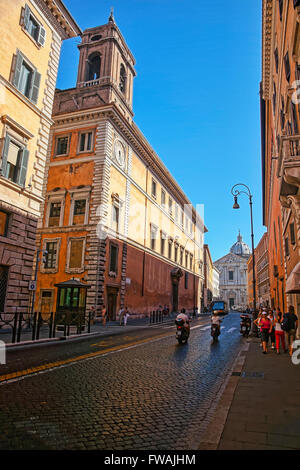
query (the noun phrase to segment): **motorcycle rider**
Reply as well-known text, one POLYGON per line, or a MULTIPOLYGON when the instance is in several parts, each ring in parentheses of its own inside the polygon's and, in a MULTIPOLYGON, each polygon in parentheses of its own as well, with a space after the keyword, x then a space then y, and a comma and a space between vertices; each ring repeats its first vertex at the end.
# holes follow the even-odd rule
POLYGON ((220 317, 216 314, 218 313, 213 312, 211 319, 211 325, 217 325, 219 331, 218 332, 220 335, 221 331, 220 325, 222 321, 220 317))
POLYGON ((186 328, 189 333, 190 329, 190 320, 188 316, 185 312, 185 310, 183 307, 181 310, 181 313, 177 315, 176 320, 183 320, 184 322, 184 328, 186 328))

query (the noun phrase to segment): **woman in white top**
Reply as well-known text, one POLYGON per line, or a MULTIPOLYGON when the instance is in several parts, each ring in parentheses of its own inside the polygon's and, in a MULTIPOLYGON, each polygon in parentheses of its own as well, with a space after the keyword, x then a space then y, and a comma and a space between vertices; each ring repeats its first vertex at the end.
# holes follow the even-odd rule
POLYGON ((284 331, 282 330, 281 326, 281 322, 283 318, 283 314, 281 313, 279 309, 277 309, 274 320, 275 334, 276 348, 277 354, 280 354, 280 339, 284 351, 286 352, 285 337, 284 331))

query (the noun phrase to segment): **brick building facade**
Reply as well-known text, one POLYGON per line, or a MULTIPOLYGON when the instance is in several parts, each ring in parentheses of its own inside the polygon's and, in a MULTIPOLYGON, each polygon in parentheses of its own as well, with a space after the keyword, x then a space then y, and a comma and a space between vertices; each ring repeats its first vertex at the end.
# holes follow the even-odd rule
POLYGON ((132 99, 135 70, 135 60, 111 14, 107 24, 85 30, 81 37, 78 77, 75 88, 56 91, 52 117, 54 122, 52 127, 47 159, 47 177, 44 188, 45 205, 43 218, 39 225, 39 246, 48 251, 47 265, 41 265, 38 278, 39 295, 35 308, 57 310, 57 283, 66 281, 73 277, 90 286, 87 293, 87 309, 95 308, 98 312, 102 305, 106 306, 109 319, 113 320, 117 318, 120 307, 127 305, 132 314, 143 315, 168 303, 170 310, 200 308, 203 279, 203 221, 186 196, 133 121, 132 99))

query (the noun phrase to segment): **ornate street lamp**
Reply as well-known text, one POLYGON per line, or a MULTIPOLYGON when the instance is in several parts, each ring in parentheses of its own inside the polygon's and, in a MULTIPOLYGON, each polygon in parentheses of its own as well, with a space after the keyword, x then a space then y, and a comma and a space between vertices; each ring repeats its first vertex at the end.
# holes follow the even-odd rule
MULTIPOLYGON (((238 183, 232 187, 231 192, 234 197, 233 209, 239 209, 240 207, 238 203, 238 196, 242 194, 248 195, 250 208, 251 228, 252 252, 253 277, 253 320, 257 319, 256 304, 256 287, 255 264, 255 260, 254 241, 253 224, 252 201, 252 195, 250 191, 249 187, 242 183, 238 183), (238 185, 246 189, 246 190, 237 189, 238 185)), ((252 333, 257 336, 257 330, 256 325, 252 322, 252 333)))

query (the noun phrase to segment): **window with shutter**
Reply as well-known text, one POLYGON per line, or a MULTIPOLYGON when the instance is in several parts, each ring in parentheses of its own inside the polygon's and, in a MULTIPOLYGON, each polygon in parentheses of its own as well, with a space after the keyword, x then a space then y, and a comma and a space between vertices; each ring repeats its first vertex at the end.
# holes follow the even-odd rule
POLYGON ((40 25, 39 33, 37 41, 41 46, 44 46, 46 38, 46 30, 41 26, 40 25))
POLYGON ((29 151, 17 142, 15 142, 8 134, 5 138, 4 146, 2 156, 2 164, 1 168, 3 176, 8 179, 21 186, 25 186, 25 182, 26 178, 28 161, 29 151))
POLYGON ((72 269, 80 269, 82 266, 83 244, 83 240, 81 239, 75 240, 77 239, 73 239, 70 243, 70 251, 69 268, 72 269))
POLYGON ((6 177, 7 167, 7 158, 10 141, 10 137, 7 135, 5 138, 3 149, 2 157, 1 172, 4 177, 6 177))
POLYGON ((22 20, 21 22, 23 27, 28 34, 35 40, 38 45, 44 46, 46 37, 46 32, 41 23, 39 22, 30 9, 27 4, 26 4, 22 14, 22 20))
POLYGON ((46 262, 44 267, 46 268, 44 269, 51 269, 56 268, 57 258, 57 250, 58 246, 57 242, 47 242, 46 245, 46 250, 48 253, 46 262))
POLYGON ((28 150, 24 148, 21 155, 20 170, 19 180, 18 182, 20 185, 21 186, 25 187, 26 178, 27 172, 28 160, 29 156, 29 152, 28 150))
POLYGON ((14 60, 13 73, 12 82, 15 87, 25 96, 29 99, 35 104, 37 103, 39 88, 40 87, 41 75, 30 63, 23 55, 19 50, 18 50, 14 60))
POLYGON ((58 202, 51 202, 50 205, 49 217, 48 224, 49 227, 55 226, 59 226, 60 220, 61 210, 62 202, 60 201, 58 202))
POLYGON ((19 87, 19 83, 21 71, 22 64, 23 62, 23 57, 22 55, 18 50, 17 53, 14 57, 14 64, 13 68, 14 72, 13 73, 13 77, 12 81, 13 85, 17 88, 19 87))
POLYGON ((40 86, 41 74, 36 71, 35 70, 32 81, 31 94, 30 98, 33 103, 36 104, 38 99, 39 88, 40 86))

